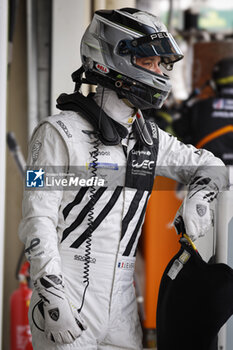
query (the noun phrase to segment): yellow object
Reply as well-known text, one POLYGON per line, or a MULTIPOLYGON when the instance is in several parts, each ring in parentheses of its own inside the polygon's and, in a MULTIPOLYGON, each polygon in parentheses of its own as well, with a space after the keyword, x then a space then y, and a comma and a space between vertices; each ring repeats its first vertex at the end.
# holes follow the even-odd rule
POLYGON ((187 238, 187 240, 194 250, 197 251, 197 249, 195 245, 191 239, 187 234, 183 234, 183 236, 186 240, 187 238))
POLYGON ((221 85, 225 85, 233 83, 233 76, 228 76, 230 77, 221 78, 217 79, 216 82, 217 83, 221 85))

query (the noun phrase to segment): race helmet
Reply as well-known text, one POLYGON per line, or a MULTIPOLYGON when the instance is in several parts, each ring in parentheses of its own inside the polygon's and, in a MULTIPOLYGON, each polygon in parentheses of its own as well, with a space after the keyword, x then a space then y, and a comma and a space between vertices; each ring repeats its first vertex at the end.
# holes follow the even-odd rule
POLYGON ((142 109, 155 108, 160 108, 167 97, 171 89, 171 83, 169 77, 165 74, 161 74, 155 73, 136 64, 136 58, 155 56, 161 56, 161 65, 167 70, 171 70, 175 62, 183 58, 183 55, 174 39, 165 26, 158 17, 146 12, 131 8, 123 8, 119 10, 100 10, 95 12, 93 19, 83 36, 81 43, 81 57, 87 81, 92 84, 98 84, 102 86, 116 91, 121 98, 125 98, 129 100, 134 107, 142 109))
POLYGON ((232 85, 233 87, 233 57, 227 57, 229 58, 225 58, 217 62, 214 67, 212 73, 212 77, 216 86, 217 86, 217 89, 222 89, 220 88, 232 85))

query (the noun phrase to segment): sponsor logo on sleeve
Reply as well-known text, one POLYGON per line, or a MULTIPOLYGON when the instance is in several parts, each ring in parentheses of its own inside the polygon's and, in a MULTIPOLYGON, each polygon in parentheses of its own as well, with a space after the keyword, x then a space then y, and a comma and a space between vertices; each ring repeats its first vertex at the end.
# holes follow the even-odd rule
POLYGON ((32 155, 33 163, 36 162, 37 158, 38 160, 40 150, 42 146, 42 143, 38 140, 37 139, 32 148, 32 155))
POLYGON ((68 138, 71 138, 72 136, 72 135, 69 131, 67 127, 62 121, 58 120, 57 123, 63 130, 68 138))

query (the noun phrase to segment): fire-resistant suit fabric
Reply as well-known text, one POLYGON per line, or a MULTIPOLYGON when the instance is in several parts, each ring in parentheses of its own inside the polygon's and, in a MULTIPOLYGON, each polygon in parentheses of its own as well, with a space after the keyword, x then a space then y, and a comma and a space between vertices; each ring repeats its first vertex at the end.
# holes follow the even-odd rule
MULTIPOLYGON (((89 219, 88 215, 94 200, 93 229, 91 244, 91 254, 88 259, 89 271, 89 285, 86 291, 81 316, 88 328, 72 344, 56 345, 46 338, 42 330, 44 320, 40 311, 36 306, 40 299, 35 289, 32 296, 29 313, 34 350, 98 350, 111 350, 115 349, 142 350, 141 329, 138 316, 133 279, 136 250, 147 204, 152 188, 148 188, 147 178, 157 175, 166 176, 183 183, 190 183, 195 176, 210 177, 210 167, 222 168, 222 162, 208 151, 195 149, 180 142, 174 137, 159 129, 152 122, 151 134, 158 147, 153 147, 156 152, 141 145, 134 131, 119 144, 111 147, 98 143, 98 159, 97 176, 101 176, 109 181, 109 186, 98 186, 91 201, 89 186, 81 186, 75 190, 59 189, 25 189, 23 203, 23 217, 19 230, 19 235, 25 246, 26 255, 31 264, 31 279, 35 281, 45 275, 62 275, 65 282, 65 291, 72 304, 79 310, 82 303, 85 285, 83 276, 86 262, 86 241, 89 236, 89 219), (155 173, 150 169, 154 168, 155 173)), ((93 148, 96 142, 94 136, 90 132, 93 128, 84 118, 74 111, 63 111, 59 114, 45 119, 34 132, 29 148, 28 164, 35 170, 48 166, 58 167, 65 173, 70 173, 74 165, 82 175, 93 161, 93 148)), ((111 117, 130 127, 134 117, 134 110, 128 106, 113 92, 106 92, 102 105, 104 111, 111 117)), ((212 174, 215 184, 220 188, 226 184, 225 172, 215 170, 212 174)), ((100 106, 101 96, 97 94, 96 99, 100 106)))

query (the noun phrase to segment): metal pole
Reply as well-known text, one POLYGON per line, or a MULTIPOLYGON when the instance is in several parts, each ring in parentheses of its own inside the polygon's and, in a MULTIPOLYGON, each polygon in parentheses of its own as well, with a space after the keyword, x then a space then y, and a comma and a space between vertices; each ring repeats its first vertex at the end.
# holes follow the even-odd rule
POLYGON ((169 0, 169 7, 168 18, 167 23, 168 31, 171 32, 172 32, 172 25, 173 9, 173 0, 169 0))
POLYGON ((5 198, 6 158, 5 152, 6 150, 6 109, 7 87, 7 44, 8 22, 8 0, 1 0, 0 3, 0 78, 1 76, 0 83, 0 135, 0 167, 1 171, 0 182, 0 287, 0 345, 2 342, 2 309, 3 303, 3 275, 4 253, 5 212, 5 198))
POLYGON ((37 53, 37 39, 36 30, 37 26, 36 5, 36 1, 32 0, 27 0, 27 56, 28 64, 27 62, 28 67, 27 71, 28 77, 28 138, 30 138, 32 134, 33 129, 35 128, 39 121, 38 116, 38 74, 37 70, 38 66, 37 53))

